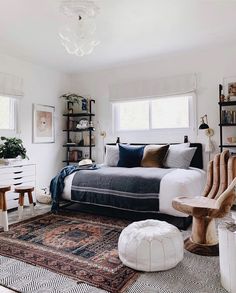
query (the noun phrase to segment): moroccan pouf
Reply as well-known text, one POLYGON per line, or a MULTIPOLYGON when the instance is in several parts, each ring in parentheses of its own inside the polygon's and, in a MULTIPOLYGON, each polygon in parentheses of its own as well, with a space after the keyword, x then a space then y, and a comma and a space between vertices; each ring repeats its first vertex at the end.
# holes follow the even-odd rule
POLYGON ((142 221, 134 222, 126 227, 121 233, 118 242, 118 249, 120 260, 127 266, 137 270, 150 272, 151 271, 160 271, 169 269, 175 267, 183 258, 183 237, 179 230, 174 226, 164 221, 152 220, 146 220, 142 221))

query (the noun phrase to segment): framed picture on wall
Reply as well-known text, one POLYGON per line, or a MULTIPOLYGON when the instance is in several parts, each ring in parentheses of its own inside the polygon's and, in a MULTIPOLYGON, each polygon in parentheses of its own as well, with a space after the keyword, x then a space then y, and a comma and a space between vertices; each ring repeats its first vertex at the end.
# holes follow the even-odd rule
POLYGON ((54 115, 55 107, 51 106, 35 104, 33 104, 33 143, 54 143, 55 141, 55 126, 54 115))

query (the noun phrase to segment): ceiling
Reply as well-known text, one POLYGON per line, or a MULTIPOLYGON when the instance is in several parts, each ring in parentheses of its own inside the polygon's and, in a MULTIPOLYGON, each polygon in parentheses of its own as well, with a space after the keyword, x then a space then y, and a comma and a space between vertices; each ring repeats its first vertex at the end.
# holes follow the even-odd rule
POLYGON ((139 59, 152 58, 162 54, 198 47, 230 42, 236 40, 236 19, 235 15, 236 5, 236 0, 94 0, 100 8, 100 14, 96 17, 97 29, 97 37, 101 42, 91 55, 80 57, 67 54, 62 46, 58 37, 58 32, 65 22, 65 16, 61 15, 59 10, 60 0, 0 0, 0 53, 18 57, 22 59, 52 67, 65 72, 79 72, 114 66, 137 61, 139 59))

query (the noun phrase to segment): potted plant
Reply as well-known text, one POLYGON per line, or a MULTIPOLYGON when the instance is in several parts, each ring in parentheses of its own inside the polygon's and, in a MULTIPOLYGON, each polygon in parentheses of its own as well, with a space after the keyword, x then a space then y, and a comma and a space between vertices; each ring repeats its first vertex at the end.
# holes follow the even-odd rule
POLYGON ((19 157, 23 159, 27 158, 28 159, 29 159, 26 154, 26 150, 22 143, 22 140, 18 138, 11 138, 1 137, 1 140, 5 142, 1 144, 0 145, 0 158, 9 159, 11 159, 19 157))
POLYGON ((80 95, 78 95, 74 93, 66 93, 60 96, 60 98, 63 98, 67 103, 67 107, 68 113, 74 112, 73 111, 73 109, 74 105, 78 104, 78 106, 81 102, 81 110, 87 112, 88 108, 88 102, 86 98, 80 95))

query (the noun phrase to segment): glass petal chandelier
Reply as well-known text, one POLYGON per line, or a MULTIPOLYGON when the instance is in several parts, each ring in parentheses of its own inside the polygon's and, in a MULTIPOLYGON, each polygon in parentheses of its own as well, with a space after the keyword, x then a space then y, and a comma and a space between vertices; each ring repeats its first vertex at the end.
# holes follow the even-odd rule
POLYGON ((98 14, 99 8, 95 5, 93 1, 79 0, 67 0, 61 2, 60 10, 68 19, 67 24, 60 30, 59 35, 62 44, 66 50, 70 54, 74 54, 78 56, 82 56, 91 54, 94 48, 100 43, 95 37, 96 27, 94 17, 98 14))

